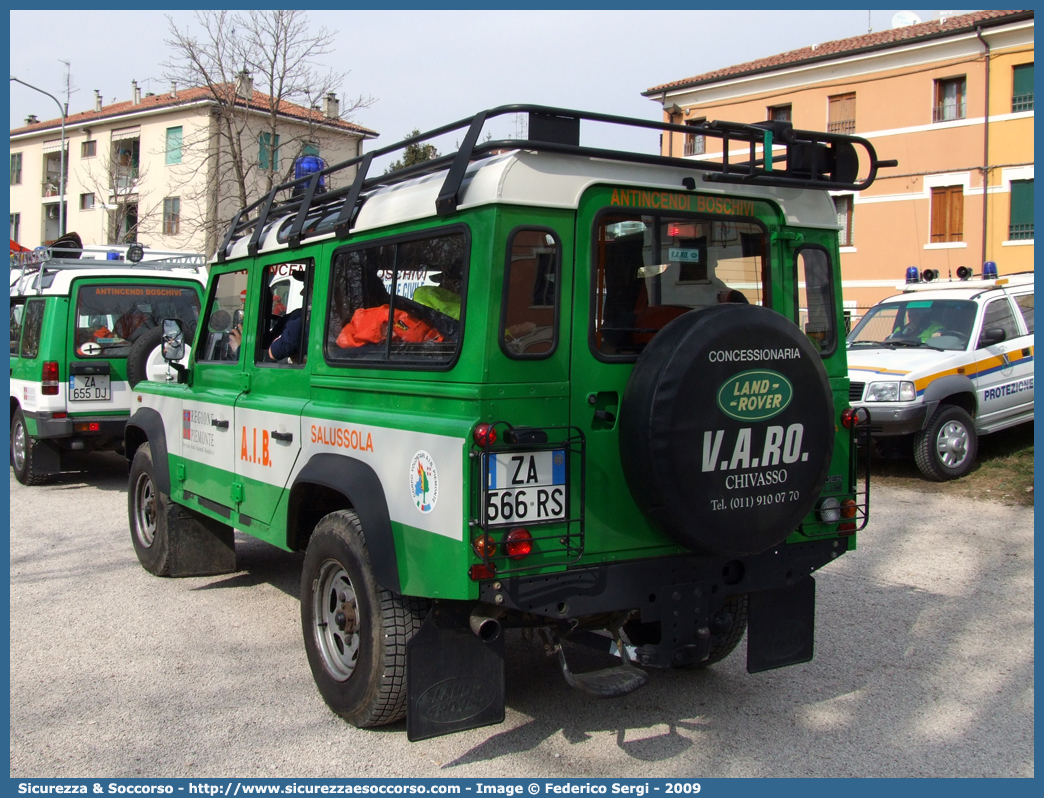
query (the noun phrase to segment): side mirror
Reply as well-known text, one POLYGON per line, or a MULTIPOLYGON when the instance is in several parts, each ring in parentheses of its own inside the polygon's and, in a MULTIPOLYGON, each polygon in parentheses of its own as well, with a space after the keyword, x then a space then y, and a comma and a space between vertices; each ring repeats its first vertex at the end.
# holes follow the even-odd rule
POLYGON ((1006 339, 1006 334, 1004 328, 994 327, 984 330, 980 338, 980 348, 1001 343, 1006 339))
POLYGON ((185 355, 184 335, 180 320, 169 318, 162 321, 162 336, 161 343, 163 359, 169 363, 182 360, 185 355))

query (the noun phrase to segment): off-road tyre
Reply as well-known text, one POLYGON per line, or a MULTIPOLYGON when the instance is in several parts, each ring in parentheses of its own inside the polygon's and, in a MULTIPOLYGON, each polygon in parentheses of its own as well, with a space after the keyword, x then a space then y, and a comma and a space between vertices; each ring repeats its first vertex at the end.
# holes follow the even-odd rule
POLYGON ((29 486, 42 484, 48 480, 49 475, 35 473, 34 468, 34 450, 38 443, 34 441, 28 432, 22 410, 17 408, 12 420, 10 439, 10 455, 12 467, 16 478, 21 484, 29 486))
POLYGON ((132 542, 136 556, 144 569, 155 576, 170 576, 169 498, 160 492, 155 477, 155 469, 149 443, 143 443, 137 450, 131 464, 128 486, 128 514, 132 542))
POLYGON ((150 330, 137 339, 131 346, 126 363, 128 384, 132 388, 141 381, 148 380, 148 363, 154 351, 161 345, 162 337, 162 330, 159 326, 150 330))
POLYGON ((359 729, 392 723, 406 716, 406 644, 419 629, 430 606, 426 600, 396 595, 376 584, 361 524, 355 512, 345 510, 328 514, 317 524, 308 545, 303 568, 300 594, 302 627, 307 658, 318 690, 330 708, 359 729))
POLYGON ((947 481, 965 476, 973 467, 977 453, 977 435, 972 417, 962 408, 955 405, 942 404, 923 429, 915 434, 913 447, 915 462, 925 478, 934 481, 947 481))

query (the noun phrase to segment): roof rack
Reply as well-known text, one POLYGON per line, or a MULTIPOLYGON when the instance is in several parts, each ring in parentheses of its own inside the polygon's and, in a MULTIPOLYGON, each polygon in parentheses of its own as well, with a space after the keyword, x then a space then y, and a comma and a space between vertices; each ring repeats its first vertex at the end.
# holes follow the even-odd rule
POLYGON ((197 273, 206 268, 206 257, 201 254, 147 250, 150 259, 136 262, 85 257, 80 257, 81 249, 42 247, 26 253, 14 253, 11 260, 11 293, 25 293, 26 289, 35 289, 38 293, 42 291, 45 276, 67 270, 127 269, 137 271, 166 271, 176 267, 197 273))
MULTIPOLYGON (((310 234, 305 228, 306 220, 340 209, 333 226, 337 238, 346 238, 368 191, 446 169, 446 175, 436 201, 436 213, 441 217, 456 212, 467 167, 474 161, 507 150, 529 150, 645 164, 663 165, 692 170, 706 181, 738 183, 766 186, 859 191, 871 186, 879 169, 899 165, 895 160, 878 160, 873 144, 861 137, 794 129, 790 123, 773 121, 753 124, 714 121, 699 125, 684 125, 535 105, 503 105, 369 152, 311 174, 281 184, 237 214, 217 252, 217 261, 224 262, 232 242, 250 233, 248 253, 256 256, 262 235, 270 219, 294 215, 288 238, 290 247, 296 247, 310 234), (721 160, 702 160, 592 147, 580 145, 581 120, 699 136, 722 141, 721 160), (408 146, 465 128, 466 132, 458 151, 384 175, 368 176, 373 158, 403 150, 408 146), (484 125, 496 116, 529 114, 528 138, 479 141, 484 125), (354 167, 356 172, 351 185, 324 193, 318 188, 320 179, 354 167), (746 159, 737 161, 730 145, 743 145, 746 159), (866 170, 864 177, 858 178, 861 159, 866 170), (289 192, 289 197, 277 202, 279 192, 289 192), (865 160, 860 157, 857 146, 865 150, 865 160)), ((682 182, 690 190, 696 187, 695 176, 682 182)))

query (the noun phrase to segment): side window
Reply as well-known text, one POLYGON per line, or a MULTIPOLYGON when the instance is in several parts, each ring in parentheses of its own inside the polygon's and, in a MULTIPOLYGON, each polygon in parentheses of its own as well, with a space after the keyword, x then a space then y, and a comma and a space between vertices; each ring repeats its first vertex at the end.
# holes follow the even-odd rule
POLYGON ((999 328, 1005 331, 1005 340, 1010 340, 1019 336, 1017 324, 1009 302, 1005 296, 989 302, 985 309, 978 347, 982 348, 986 345, 984 339, 985 333, 988 329, 999 328))
POLYGON ((25 310, 25 306, 24 301, 13 300, 10 309, 10 355, 17 356, 20 344, 23 318, 25 310))
POLYGON ((1034 330, 1034 294, 1028 294, 1015 297, 1017 305, 1023 317, 1028 334, 1033 334, 1034 330))
POLYGON ((281 365, 299 365, 305 363, 312 271, 312 261, 305 261, 269 265, 264 270, 265 288, 261 293, 261 302, 255 363, 277 363, 281 365))
POLYGON ((451 233, 404 240, 336 252, 332 263, 330 301, 326 330, 325 352, 329 362, 346 364, 358 362, 436 367, 452 365, 461 342, 468 247, 465 233, 451 233))
POLYGON ((45 305, 45 300, 29 300, 26 304, 23 325, 23 332, 20 356, 28 358, 34 358, 38 355, 42 331, 45 305))
POLYGON ((245 305, 248 274, 246 270, 219 275, 216 279, 200 342, 200 351, 196 358, 198 362, 238 362, 242 339, 243 310, 245 305))
POLYGON ((545 230, 521 229, 514 232, 508 242, 501 324, 501 348, 508 357, 519 359, 536 359, 549 357, 556 350, 560 271, 560 245, 554 235, 545 230))
POLYGON ((829 257, 826 251, 818 248, 804 247, 795 256, 796 316, 799 325, 816 348, 824 356, 833 352, 837 342, 836 313, 833 280, 829 257))

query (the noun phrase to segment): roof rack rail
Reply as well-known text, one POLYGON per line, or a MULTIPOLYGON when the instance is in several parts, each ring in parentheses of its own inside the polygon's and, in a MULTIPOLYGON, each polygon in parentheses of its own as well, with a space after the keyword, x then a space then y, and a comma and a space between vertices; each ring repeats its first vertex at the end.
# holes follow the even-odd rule
POLYGON ((129 269, 137 271, 166 270, 181 268, 198 273, 207 266, 205 255, 179 252, 148 251, 149 256, 159 256, 137 262, 100 258, 82 257, 80 249, 44 247, 29 252, 16 254, 24 257, 11 256, 12 290, 22 294, 27 289, 35 288, 40 292, 44 276, 66 270, 129 269))
MULTIPOLYGON (((871 186, 880 169, 899 165, 896 160, 879 160, 872 144, 862 137, 794 129, 790 123, 772 121, 752 124, 714 121, 699 125, 682 125, 537 105, 520 104, 497 107, 383 147, 274 187, 268 194, 237 213, 217 251, 217 261, 225 261, 231 244, 249 233, 248 252, 255 256, 268 221, 277 213, 279 218, 295 217, 288 233, 291 248, 309 236, 305 221, 340 210, 332 227, 338 238, 346 238, 366 192, 444 169, 447 173, 436 201, 436 213, 442 217, 456 211, 466 171, 471 162, 505 150, 528 150, 689 169, 701 174, 704 181, 786 187, 859 191, 871 186), (721 160, 703 160, 585 146, 580 144, 581 120, 699 136, 722 141, 721 160), (456 152, 373 178, 368 174, 373 158, 403 150, 408 146, 465 128, 467 132, 456 152), (529 114, 528 138, 479 141, 484 125, 496 116, 529 114), (325 192, 317 191, 320 179, 356 167, 352 185, 325 192), (742 146, 745 160, 738 160, 733 144, 742 146), (277 202, 279 192, 290 192, 289 198, 277 202), (866 158, 861 158, 856 147, 863 148, 866 158), (861 164, 867 170, 860 179, 861 164)), ((684 182, 689 189, 695 188, 695 178, 684 182)))

